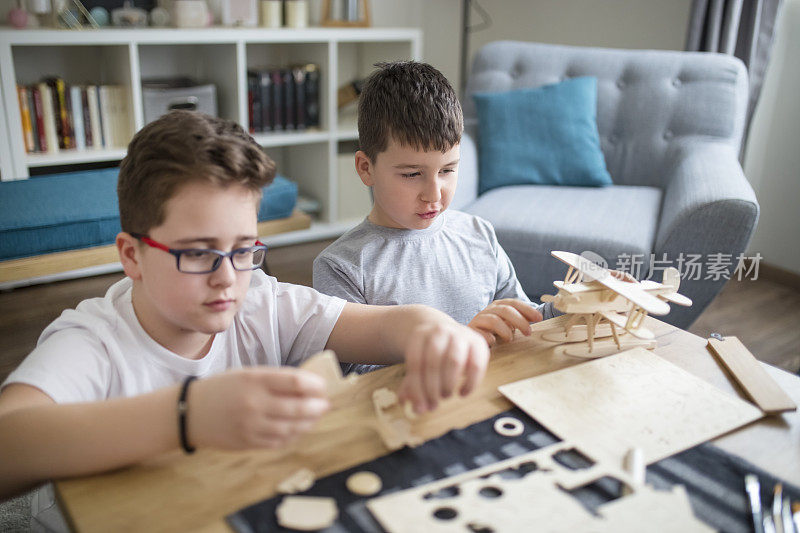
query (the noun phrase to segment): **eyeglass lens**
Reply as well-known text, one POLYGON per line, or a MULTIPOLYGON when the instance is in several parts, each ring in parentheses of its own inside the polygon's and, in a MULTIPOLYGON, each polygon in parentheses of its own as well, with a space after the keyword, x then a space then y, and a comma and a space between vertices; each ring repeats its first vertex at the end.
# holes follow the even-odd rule
MULTIPOLYGON (((227 255, 210 250, 189 250, 181 253, 178 262, 178 270, 189 273, 199 273, 210 272, 216 270, 227 255)), ((239 270, 252 270, 260 266, 263 260, 265 253, 264 249, 243 248, 235 251, 228 255, 231 259, 234 269, 239 270)))

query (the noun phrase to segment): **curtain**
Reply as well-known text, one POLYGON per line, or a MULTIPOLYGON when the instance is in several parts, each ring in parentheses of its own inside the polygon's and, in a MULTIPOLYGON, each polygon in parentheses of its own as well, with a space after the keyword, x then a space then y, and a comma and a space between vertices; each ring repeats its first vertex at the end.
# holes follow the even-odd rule
POLYGON ((782 0, 693 0, 691 9, 686 46, 686 51, 697 51, 716 52, 734 55, 743 61, 749 72, 749 99, 742 148, 743 153, 752 116, 759 97, 774 38, 777 17, 782 0))

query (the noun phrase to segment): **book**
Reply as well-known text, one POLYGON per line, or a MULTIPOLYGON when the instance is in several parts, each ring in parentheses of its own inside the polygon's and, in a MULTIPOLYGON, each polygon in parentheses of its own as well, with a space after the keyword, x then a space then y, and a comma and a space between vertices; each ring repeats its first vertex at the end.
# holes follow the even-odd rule
POLYGON ((67 93, 67 88, 63 79, 56 77, 51 77, 44 80, 47 85, 51 88, 53 101, 53 111, 55 119, 56 128, 59 147, 65 149, 74 148, 74 140, 70 121, 69 100, 67 93))
POLYGON ((319 127, 320 123, 320 74, 318 65, 311 63, 304 66, 305 74, 305 81, 304 85, 305 91, 305 122, 308 127, 319 127))
POLYGON ((111 86, 103 85, 98 87, 98 95, 100 119, 105 148, 112 148, 117 146, 114 136, 114 127, 112 123, 113 103, 112 104, 113 92, 111 86))
POLYGON ((33 132, 31 122, 31 115, 25 86, 17 85, 17 93, 20 111, 24 143, 26 152, 30 153, 34 151, 34 145, 33 132))
POLYGON ((306 119, 305 82, 306 70, 301 66, 292 67, 292 74, 294 82, 295 96, 295 120, 297 129, 306 129, 306 119))
POLYGON ((92 145, 94 149, 102 149, 105 145, 102 133, 102 127, 99 109, 99 100, 97 86, 93 85, 86 86, 86 92, 89 112, 91 133, 93 141, 92 145))
POLYGON ((80 89, 80 93, 82 116, 84 127, 84 142, 86 147, 93 147, 94 141, 91 125, 91 119, 89 105, 88 95, 86 86, 81 86, 80 89))
POLYGON ((35 126, 35 130, 37 131, 37 142, 40 152, 48 152, 47 137, 44 124, 44 108, 40 85, 35 85, 31 87, 32 98, 34 103, 33 114, 35 126))
POLYGON ((272 83, 271 115, 273 127, 274 130, 279 130, 283 129, 284 120, 283 119, 283 80, 280 69, 271 69, 269 73, 272 83))
POLYGON ((258 72, 258 77, 260 100, 261 119, 262 131, 270 131, 274 129, 274 126, 272 118, 272 108, 271 104, 272 94, 272 81, 268 72, 263 70, 258 72))
POLYGON ((281 69, 281 75, 283 82, 283 104, 284 129, 289 130, 294 130, 296 126, 295 88, 294 81, 291 69, 281 69))
POLYGON ((248 94, 248 101, 252 108, 250 114, 249 131, 252 133, 259 133, 263 131, 261 106, 260 87, 258 79, 258 73, 252 70, 247 72, 248 94))
POLYGON ((118 147, 127 147, 131 137, 131 132, 132 128, 128 102, 129 101, 127 89, 123 85, 114 86, 113 92, 114 94, 114 106, 115 132, 115 137, 118 147))
POLYGON ((42 150, 40 145, 38 124, 36 118, 34 98, 33 94, 35 87, 33 86, 26 86, 25 89, 30 115, 31 126, 33 135, 33 142, 34 152, 41 152, 42 150))
POLYGON ((49 84, 42 82, 37 85, 41 96, 41 104, 43 120, 43 129, 45 133, 46 144, 48 153, 57 153, 60 147, 59 142, 59 137, 57 131, 54 100, 54 94, 49 84))
POLYGON ((69 87, 69 92, 71 104, 70 108, 72 112, 72 121, 74 137, 74 147, 77 149, 82 150, 86 148, 86 142, 83 117, 83 110, 81 94, 81 87, 73 85, 69 87))

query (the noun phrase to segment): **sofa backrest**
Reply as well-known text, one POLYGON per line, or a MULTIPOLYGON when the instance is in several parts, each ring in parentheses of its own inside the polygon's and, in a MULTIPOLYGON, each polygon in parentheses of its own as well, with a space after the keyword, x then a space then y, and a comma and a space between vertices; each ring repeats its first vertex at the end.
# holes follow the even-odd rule
POLYGON ((606 49, 508 41, 499 41, 485 45, 476 53, 463 102, 466 130, 480 142, 474 101, 469 95, 476 92, 497 92, 545 85, 576 77, 589 76, 598 78, 597 123, 606 164, 615 184, 664 186, 663 180, 675 149, 686 143, 710 140, 727 143, 739 151, 745 119, 748 94, 747 74, 743 63, 735 57, 719 54, 691 52, 606 49))

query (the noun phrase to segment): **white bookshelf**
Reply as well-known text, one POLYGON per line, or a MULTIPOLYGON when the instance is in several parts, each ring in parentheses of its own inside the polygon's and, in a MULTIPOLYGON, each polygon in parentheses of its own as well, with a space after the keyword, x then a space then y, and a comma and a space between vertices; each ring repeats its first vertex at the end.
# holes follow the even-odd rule
POLYGON ((16 85, 37 83, 43 76, 59 76, 69 84, 120 84, 128 89, 133 134, 144 125, 141 83, 143 79, 170 76, 189 76, 201 83, 215 83, 219 115, 247 126, 247 69, 313 62, 320 66, 320 127, 303 131, 259 133, 253 136, 277 163, 279 173, 297 181, 301 194, 318 200, 321 207, 320 214, 310 229, 272 237, 272 246, 337 236, 357 222, 350 213, 340 218, 338 211, 339 196, 337 190, 339 179, 339 153, 352 149, 352 141, 357 140, 354 109, 336 110, 336 94, 339 86, 370 73, 375 62, 402 59, 421 59, 422 31, 414 28, 370 28, 242 29, 238 28, 53 30, 49 29, 17 30, 2 27, 0 36, 0 180, 27 179, 34 168, 119 160, 125 156, 125 149, 62 150, 58 153, 28 154, 24 148, 21 119, 17 100, 16 85))

